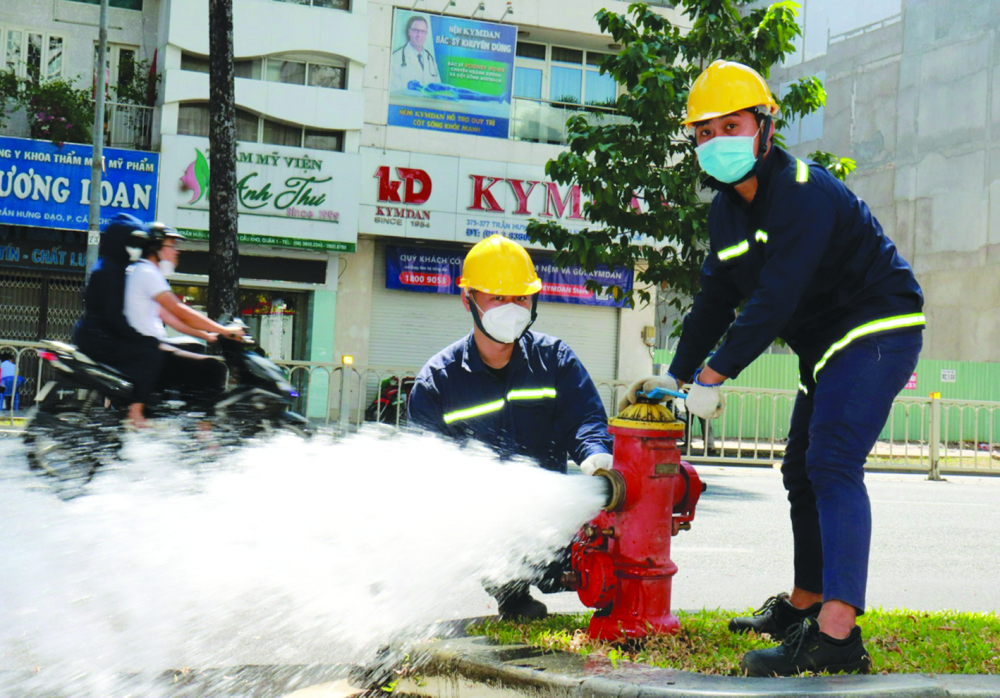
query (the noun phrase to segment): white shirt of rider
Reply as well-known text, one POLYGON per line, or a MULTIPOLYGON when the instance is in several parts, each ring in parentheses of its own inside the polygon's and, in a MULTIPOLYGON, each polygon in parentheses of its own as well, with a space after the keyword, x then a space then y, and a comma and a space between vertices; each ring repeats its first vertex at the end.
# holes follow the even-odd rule
POLYGON ((159 294, 172 290, 158 266, 146 259, 142 259, 128 267, 126 274, 124 309, 125 316, 130 325, 140 333, 166 341, 167 335, 165 327, 160 317, 160 305, 155 299, 159 294))

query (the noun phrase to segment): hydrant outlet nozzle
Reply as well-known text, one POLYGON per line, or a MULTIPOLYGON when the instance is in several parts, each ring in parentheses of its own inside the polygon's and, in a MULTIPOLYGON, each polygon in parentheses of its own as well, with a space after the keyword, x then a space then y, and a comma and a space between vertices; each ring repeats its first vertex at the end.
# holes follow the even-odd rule
POLYGON ((603 478, 606 482, 607 488, 607 503, 603 509, 607 512, 612 512, 620 510, 624 505, 626 498, 626 485, 623 476, 617 470, 612 470, 598 469, 594 474, 594 476, 603 478))

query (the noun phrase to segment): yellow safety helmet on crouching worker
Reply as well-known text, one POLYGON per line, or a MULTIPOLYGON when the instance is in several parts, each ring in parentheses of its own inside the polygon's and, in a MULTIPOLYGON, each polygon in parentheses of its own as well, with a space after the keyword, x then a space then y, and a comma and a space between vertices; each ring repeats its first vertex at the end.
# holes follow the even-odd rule
POLYGON ((758 72, 743 64, 721 60, 716 60, 695 81, 689 93, 686 116, 682 124, 690 128, 695 123, 709 120, 724 115, 761 106, 772 116, 777 113, 778 107, 764 79, 758 72))
POLYGON ((473 289, 493 295, 512 296, 523 296, 537 294, 541 290, 542 284, 537 274, 532 261, 526 250, 516 243, 500 235, 493 235, 475 245, 466 256, 458 286, 464 288, 473 289))

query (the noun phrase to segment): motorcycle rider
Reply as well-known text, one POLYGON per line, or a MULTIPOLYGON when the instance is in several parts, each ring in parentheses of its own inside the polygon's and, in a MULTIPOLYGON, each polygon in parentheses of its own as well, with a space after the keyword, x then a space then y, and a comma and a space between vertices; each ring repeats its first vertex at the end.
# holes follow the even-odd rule
POLYGON ((89 357, 118 370, 133 381, 140 374, 149 354, 156 351, 157 341, 136 331, 127 321, 124 314, 124 301, 126 270, 131 262, 125 245, 133 231, 145 229, 145 224, 130 214, 120 213, 114 216, 101 235, 99 246, 99 258, 92 270, 85 293, 83 315, 74 328, 74 344, 89 357))
POLYGON ((213 343, 219 334, 234 339, 243 336, 243 328, 227 328, 181 302, 171 290, 165 276, 173 273, 179 254, 175 244, 185 237, 170 226, 157 222, 131 232, 127 244, 129 257, 135 261, 126 271, 124 302, 124 315, 130 325, 140 334, 154 339, 156 343, 153 351, 144 352, 145 359, 135 381, 135 402, 130 406, 129 419, 137 427, 145 426, 144 407, 154 389, 168 385, 179 389, 191 398, 196 405, 208 411, 214 399, 224 388, 226 377, 226 365, 215 357, 197 354, 179 349, 168 344, 165 324, 182 333, 213 343))

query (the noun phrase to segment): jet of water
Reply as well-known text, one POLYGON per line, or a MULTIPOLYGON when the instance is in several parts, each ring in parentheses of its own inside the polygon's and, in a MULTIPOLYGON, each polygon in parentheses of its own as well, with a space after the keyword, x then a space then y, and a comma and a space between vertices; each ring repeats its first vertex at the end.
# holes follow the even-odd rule
POLYGON ((137 435, 127 444, 122 462, 97 472, 85 495, 63 502, 39 478, 27 475, 22 453, 10 442, 0 443, 0 670, 38 670, 34 680, 52 691, 72 689, 74 696, 112 695, 100 678, 119 672, 160 672, 170 669, 270 665, 342 664, 361 660, 385 642, 416 634, 436 621, 469 615, 469 599, 483 599, 482 581, 501 582, 526 576, 530 566, 549 561, 604 504, 604 488, 592 478, 564 476, 521 462, 500 462, 481 445, 462 447, 430 435, 402 434, 372 428, 340 441, 319 437, 308 442, 289 436, 262 442, 206 467, 183 462, 168 441, 156 434, 137 435))

